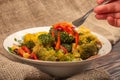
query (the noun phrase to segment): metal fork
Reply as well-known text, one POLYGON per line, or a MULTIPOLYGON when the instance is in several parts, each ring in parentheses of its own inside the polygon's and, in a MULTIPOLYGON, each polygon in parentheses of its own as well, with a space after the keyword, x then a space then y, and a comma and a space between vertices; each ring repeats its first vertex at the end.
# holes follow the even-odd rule
MULTIPOLYGON (((90 14, 91 13, 93 12, 94 8, 93 8, 86 13, 86 14, 79 18, 73 21, 72 24, 76 27, 78 27, 84 23, 87 18, 90 14)), ((101 4, 99 5, 104 5, 110 2, 112 0, 107 0, 105 1, 101 4)))

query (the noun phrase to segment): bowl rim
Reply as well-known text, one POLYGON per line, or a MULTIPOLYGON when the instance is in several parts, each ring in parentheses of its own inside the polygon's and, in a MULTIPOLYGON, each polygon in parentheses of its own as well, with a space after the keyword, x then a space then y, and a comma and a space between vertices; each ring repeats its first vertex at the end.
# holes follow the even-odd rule
MULTIPOLYGON (((112 46, 110 42, 108 39, 101 35, 95 32, 92 32, 92 31, 91 32, 96 35, 99 35, 101 37, 105 38, 108 41, 108 43, 110 45, 110 50, 106 54, 103 54, 103 55, 99 56, 99 54, 97 54, 98 56, 97 58, 91 58, 91 59, 82 60, 82 61, 42 61, 42 60, 32 60, 32 59, 27 59, 20 56, 16 55, 9 52, 8 49, 5 48, 5 42, 6 42, 7 38, 11 37, 13 34, 16 34, 22 32, 22 31, 31 30, 31 29, 46 28, 46 29, 49 29, 51 26, 32 27, 32 28, 23 29, 23 30, 17 31, 7 36, 6 38, 4 39, 4 41, 3 41, 3 46, 4 48, 9 54, 12 54, 14 57, 16 57, 22 60, 28 61, 33 63, 40 63, 45 65, 45 64, 49 64, 50 65, 50 64, 68 64, 68 63, 73 63, 73 64, 76 64, 76 63, 83 63, 83 62, 91 61, 91 60, 98 59, 98 58, 102 57, 110 53, 112 49, 112 46), (44 64, 44 63, 46 63, 44 64)), ((40 31, 39 31, 40 32, 40 31)))

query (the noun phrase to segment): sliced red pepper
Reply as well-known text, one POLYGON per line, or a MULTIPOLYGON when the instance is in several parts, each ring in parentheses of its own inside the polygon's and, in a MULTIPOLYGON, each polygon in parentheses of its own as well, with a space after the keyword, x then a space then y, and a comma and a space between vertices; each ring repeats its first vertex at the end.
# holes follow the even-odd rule
MULTIPOLYGON (((53 25, 53 28, 60 31, 60 29, 67 32, 68 33, 73 35, 74 37, 75 35, 75 44, 76 42, 75 47, 76 49, 78 44, 79 38, 79 34, 78 33, 74 31, 74 27, 72 26, 73 25, 66 22, 63 22, 53 25)), ((58 40, 56 44, 56 49, 57 51, 60 47, 60 36, 58 34, 58 40)))
POLYGON ((23 54, 25 53, 23 49, 21 47, 20 49, 19 47, 18 52, 23 58, 23 54))
POLYGON ((58 29, 60 28, 63 29, 61 25, 60 27, 60 23, 53 25, 53 28, 57 30, 58 29))
POLYGON ((54 37, 55 36, 54 31, 53 29, 52 31, 52 37, 54 37))
POLYGON ((31 53, 28 47, 27 46, 23 46, 21 47, 25 52, 30 54, 31 53))
POLYGON ((74 32, 72 27, 67 27, 66 29, 66 33, 67 32, 70 34, 74 35, 74 32))
POLYGON ((69 33, 72 33, 73 35, 73 29, 72 31, 73 26, 70 24, 66 22, 63 22, 53 25, 53 28, 57 30, 65 31, 69 33))
POLYGON ((32 59, 38 60, 38 59, 35 53, 32 52, 31 54, 31 58, 34 58, 32 59))
POLYGON ((60 42, 61 44, 60 37, 60 32, 58 32, 57 39, 57 41, 55 49, 58 50, 60 49, 60 42))
POLYGON ((65 54, 69 52, 68 51, 64 46, 60 46, 60 47, 64 52, 65 54))
POLYGON ((74 48, 76 49, 79 41, 79 35, 76 31, 75 33, 75 43, 76 43, 74 48))

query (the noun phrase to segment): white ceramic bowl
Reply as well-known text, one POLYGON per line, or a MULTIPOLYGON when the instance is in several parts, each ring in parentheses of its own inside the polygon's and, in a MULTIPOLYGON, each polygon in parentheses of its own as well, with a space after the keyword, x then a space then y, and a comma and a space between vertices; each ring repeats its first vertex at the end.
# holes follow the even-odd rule
POLYGON ((96 35, 103 44, 101 49, 100 50, 98 54, 100 56, 91 59, 89 60, 80 61, 68 62, 60 62, 46 61, 34 60, 30 59, 26 59, 21 57, 14 54, 9 53, 8 48, 9 47, 11 47, 14 43, 17 44, 14 40, 15 37, 18 40, 22 40, 22 36, 23 36, 27 33, 34 33, 42 31, 49 31, 50 26, 46 27, 41 27, 31 28, 20 31, 17 32, 12 34, 5 39, 3 45, 5 49, 6 50, 8 51, 8 55, 10 55, 20 60, 22 60, 26 62, 31 63, 34 65, 35 65, 35 64, 39 66, 39 67, 42 71, 54 76, 57 77, 61 78, 68 77, 72 75, 76 74, 88 69, 92 62, 97 58, 99 58, 107 54, 111 51, 112 47, 110 42, 104 37, 96 33, 92 32, 95 36, 96 35))

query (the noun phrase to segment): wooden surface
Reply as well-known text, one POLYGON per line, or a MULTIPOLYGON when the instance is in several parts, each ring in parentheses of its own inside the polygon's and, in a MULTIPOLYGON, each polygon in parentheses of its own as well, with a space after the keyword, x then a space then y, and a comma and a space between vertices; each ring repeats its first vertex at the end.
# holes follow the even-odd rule
POLYGON ((98 68, 103 68, 108 71, 111 75, 111 76, 113 79, 114 80, 120 80, 120 41, 115 45, 114 45, 112 50, 111 53, 110 53, 106 56, 102 58, 97 61, 96 62, 94 66, 96 66, 98 68))

